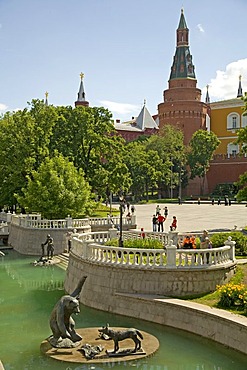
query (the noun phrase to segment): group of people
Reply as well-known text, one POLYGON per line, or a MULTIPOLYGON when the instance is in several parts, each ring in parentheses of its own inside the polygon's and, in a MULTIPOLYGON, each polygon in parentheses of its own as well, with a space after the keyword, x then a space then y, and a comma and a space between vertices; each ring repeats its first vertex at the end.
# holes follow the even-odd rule
MULTIPOLYGON (((196 240, 196 238, 192 235, 186 235, 183 240, 181 246, 182 249, 197 249, 196 240)), ((206 230, 204 230, 202 235, 200 239, 200 249, 208 249, 212 248, 212 244, 209 238, 208 231, 206 230)))
MULTIPOLYGON (((153 232, 164 232, 164 223, 168 217, 168 208, 166 205, 164 208, 164 215, 161 214, 161 209, 159 205, 156 206, 155 214, 153 214, 152 219, 153 232)), ((172 222, 170 226, 170 231, 175 231, 177 228, 177 220, 176 216, 173 216, 172 222)))

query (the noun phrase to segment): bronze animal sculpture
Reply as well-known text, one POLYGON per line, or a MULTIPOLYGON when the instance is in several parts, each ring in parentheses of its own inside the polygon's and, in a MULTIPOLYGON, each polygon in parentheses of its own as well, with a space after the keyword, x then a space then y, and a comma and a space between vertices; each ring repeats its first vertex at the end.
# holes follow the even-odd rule
POLYGON ((77 287, 74 292, 70 295, 65 295, 61 297, 54 307, 51 314, 50 319, 50 327, 52 331, 53 335, 48 338, 50 344, 54 347, 59 347, 63 348, 70 347, 74 347, 76 342, 80 341, 82 338, 75 330, 75 323, 71 315, 73 314, 77 314, 80 312, 79 305, 79 295, 87 277, 85 275, 80 281, 77 287))
POLYGON ((134 351, 132 352, 135 352, 141 349, 141 341, 139 338, 143 339, 143 337, 140 331, 134 328, 130 328, 125 330, 114 330, 109 327, 109 323, 105 326, 98 330, 100 334, 100 337, 104 339, 112 339, 114 342, 114 351, 112 352, 116 353, 119 349, 119 341, 121 341, 125 339, 130 338, 134 341, 135 345, 134 351))

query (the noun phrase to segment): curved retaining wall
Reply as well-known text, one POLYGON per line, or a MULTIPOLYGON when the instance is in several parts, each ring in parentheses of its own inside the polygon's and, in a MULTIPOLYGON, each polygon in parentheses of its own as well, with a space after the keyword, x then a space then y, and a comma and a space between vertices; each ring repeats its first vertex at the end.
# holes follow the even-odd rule
POLYGON ((8 243, 11 246, 17 251, 22 254, 28 255, 41 256, 41 243, 45 243, 46 239, 48 233, 52 236, 54 243, 54 254, 59 254, 63 252, 67 247, 66 234, 67 230, 63 229, 43 229, 27 228, 12 224, 11 223, 10 228, 8 243))
POLYGON ((145 269, 134 269, 115 266, 108 266, 83 260, 71 251, 65 282, 65 290, 71 294, 84 274, 88 276, 81 295, 80 300, 84 305, 97 309, 137 318, 185 330, 213 340, 247 354, 247 318, 227 313, 223 310, 213 309, 206 306, 164 297, 170 295, 178 295, 195 294, 205 290, 205 284, 209 290, 214 290, 216 284, 222 284, 228 281, 234 272, 234 264, 224 268, 211 268, 198 271, 191 271, 180 269, 149 270, 145 269))

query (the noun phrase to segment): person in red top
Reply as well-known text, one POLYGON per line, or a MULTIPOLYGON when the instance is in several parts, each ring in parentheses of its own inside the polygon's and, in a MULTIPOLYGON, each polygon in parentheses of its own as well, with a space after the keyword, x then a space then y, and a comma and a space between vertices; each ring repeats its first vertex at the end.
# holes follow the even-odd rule
POLYGON ((177 227, 177 221, 176 216, 173 216, 173 220, 171 225, 170 228, 171 231, 175 231, 177 227))
POLYGON ((158 232, 161 232, 159 231, 163 232, 164 230, 164 225, 163 227, 164 221, 167 219, 159 213, 157 218, 158 224, 158 232))

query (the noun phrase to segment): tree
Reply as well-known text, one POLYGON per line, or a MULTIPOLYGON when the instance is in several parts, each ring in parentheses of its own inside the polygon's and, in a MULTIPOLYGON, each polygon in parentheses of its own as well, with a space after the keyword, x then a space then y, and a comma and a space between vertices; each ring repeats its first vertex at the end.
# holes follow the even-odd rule
POLYGON ((75 108, 69 107, 58 107, 57 112, 59 117, 53 131, 53 135, 51 139, 50 149, 51 153, 55 150, 57 150, 70 159, 74 164, 76 168, 80 168, 84 171, 85 177, 93 189, 99 194, 104 195, 108 187, 112 191, 118 190, 122 187, 128 189, 130 182, 130 177, 126 167, 123 163, 124 147, 125 141, 117 134, 112 121, 112 115, 108 110, 101 107, 84 107, 80 106, 75 108))
POLYGON ((153 186, 157 186, 157 182, 161 175, 160 169, 161 161, 159 157, 157 152, 150 150, 146 151, 145 142, 135 141, 127 144, 126 148, 127 148, 126 154, 124 160, 131 174, 132 184, 130 189, 133 195, 139 198, 146 192, 146 198, 148 198, 148 193, 149 189, 153 186))
MULTIPOLYGON (((246 172, 239 176, 239 181, 234 184, 238 186, 239 186, 240 190, 238 191, 237 196, 238 201, 246 201, 247 199, 247 172, 246 172)), ((247 126, 238 131, 238 136, 237 143, 242 145, 241 146, 241 152, 247 154, 247 126)), ((247 113, 247 93, 245 93, 245 95, 243 99, 245 102, 244 114, 246 117, 247 113)))
POLYGON ((189 144, 188 153, 188 163, 190 167, 190 178, 193 179, 197 176, 202 179, 201 191, 203 195, 205 179, 206 172, 208 171, 211 159, 215 150, 219 145, 220 141, 214 133, 203 130, 197 130, 193 135, 191 140, 189 144))
POLYGON ((160 168, 161 175, 159 179, 159 188, 169 187, 172 195, 172 189, 176 186, 181 184, 186 175, 185 168, 184 170, 185 162, 185 148, 183 142, 183 134, 181 130, 177 129, 170 125, 165 125, 160 131, 159 135, 153 135, 145 142, 146 150, 154 150, 158 155, 161 160, 159 170, 160 168))
POLYGON ((246 201, 247 199, 247 172, 246 172, 241 175, 240 176, 238 182, 234 183, 238 186, 242 188, 238 191, 237 196, 236 196, 238 201, 246 201))
POLYGON ((43 101, 38 100, 34 100, 29 104, 29 108, 12 113, 8 112, 0 119, 0 204, 11 206, 17 203, 14 194, 21 194, 21 189, 27 184, 27 175, 30 175, 32 170, 37 169, 42 162, 49 154, 49 150, 48 145, 53 126, 56 119, 56 114, 54 107, 45 105, 43 101))
POLYGON ((48 158, 43 161, 37 171, 33 170, 27 177, 28 182, 27 187, 23 188, 23 196, 16 194, 17 199, 19 203, 27 212, 40 212, 43 217, 51 219, 56 218, 64 218, 69 215, 75 217, 86 212, 86 211, 90 205, 90 187, 84 178, 84 174, 82 170, 77 170, 71 162, 60 154, 56 152, 53 158, 48 158))

